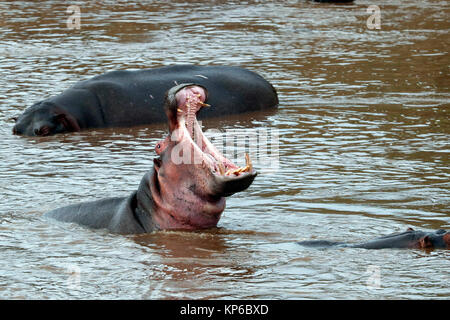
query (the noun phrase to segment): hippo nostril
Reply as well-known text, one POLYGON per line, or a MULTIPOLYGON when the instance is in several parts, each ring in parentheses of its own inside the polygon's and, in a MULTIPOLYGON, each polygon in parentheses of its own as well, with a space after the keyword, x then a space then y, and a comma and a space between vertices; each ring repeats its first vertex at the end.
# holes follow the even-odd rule
POLYGON ((33 131, 36 136, 44 136, 49 134, 50 133, 50 129, 49 127, 44 125, 39 128, 35 128, 33 131))
POLYGON ((43 126, 42 128, 41 126, 40 133, 41 135, 46 136, 50 134, 50 128, 47 126, 43 126))
POLYGON ((35 128, 34 130, 34 134, 37 136, 46 136, 50 134, 50 127, 49 127, 45 125, 39 128, 35 128))

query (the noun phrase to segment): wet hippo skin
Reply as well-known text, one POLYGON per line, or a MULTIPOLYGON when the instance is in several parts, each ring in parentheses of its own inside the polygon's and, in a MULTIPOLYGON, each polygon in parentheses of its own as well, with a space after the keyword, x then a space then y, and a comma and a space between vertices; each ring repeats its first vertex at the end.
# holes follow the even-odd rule
POLYGON ((195 83, 207 87, 210 94, 209 103, 215 107, 202 112, 203 118, 229 115, 278 107, 278 99, 276 91, 271 84, 259 75, 253 72, 239 67, 223 66, 209 66, 180 65, 134 71, 112 71, 77 83, 60 94, 43 100, 34 104, 28 108, 20 116, 15 117, 16 123, 13 129, 13 133, 18 135, 43 136, 66 132, 74 132, 89 128, 120 127, 128 127, 167 121, 163 109, 165 93, 172 87, 180 83, 195 83))
POLYGON ((225 207, 225 197, 244 190, 250 186, 257 174, 252 166, 250 158, 246 157, 247 166, 239 167, 221 154, 204 135, 197 120, 196 116, 200 109, 214 108, 205 103, 212 94, 204 87, 192 84, 181 84, 169 90, 165 99, 165 111, 169 124, 169 133, 164 140, 156 144, 155 150, 158 157, 154 159, 153 169, 144 175, 137 190, 127 197, 111 198, 71 205, 48 212, 46 216, 62 221, 77 223, 92 228, 105 228, 112 232, 126 234, 142 233, 168 229, 191 230, 210 228, 216 226, 225 207))
POLYGON ((333 248, 331 247, 340 248, 346 247, 357 248, 374 249, 397 248, 438 249, 450 249, 450 233, 442 229, 433 232, 419 231, 413 230, 411 227, 406 232, 400 233, 396 233, 378 238, 362 243, 358 243, 354 244, 342 242, 335 242, 324 240, 314 240, 297 242, 302 246, 320 248, 333 248))

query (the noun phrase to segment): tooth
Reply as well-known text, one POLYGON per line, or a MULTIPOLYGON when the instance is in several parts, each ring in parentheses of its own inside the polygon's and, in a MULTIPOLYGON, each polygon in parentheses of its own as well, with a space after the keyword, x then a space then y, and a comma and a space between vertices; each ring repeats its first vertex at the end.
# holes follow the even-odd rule
POLYGON ((247 167, 248 167, 248 171, 251 172, 252 170, 252 163, 250 157, 248 153, 245 153, 246 168, 247 167))
POLYGON ((237 170, 230 169, 224 174, 226 175, 230 175, 235 173, 236 171, 237 170))
POLYGON ((234 170, 230 173, 232 174, 239 175, 237 174, 241 173, 243 168, 238 168, 234 170))
POLYGON ((177 111, 180 113, 184 112, 182 111, 184 110, 182 110, 178 108, 177 107, 177 111))
POLYGON ((204 107, 209 107, 212 105, 206 104, 208 103, 201 102, 201 106, 204 107))
POLYGON ((225 169, 224 165, 220 162, 219 164, 218 162, 218 166, 219 172, 222 176, 223 175, 225 174, 225 169))
POLYGON ((249 170, 249 166, 247 166, 240 168, 243 169, 239 172, 247 172, 249 170))

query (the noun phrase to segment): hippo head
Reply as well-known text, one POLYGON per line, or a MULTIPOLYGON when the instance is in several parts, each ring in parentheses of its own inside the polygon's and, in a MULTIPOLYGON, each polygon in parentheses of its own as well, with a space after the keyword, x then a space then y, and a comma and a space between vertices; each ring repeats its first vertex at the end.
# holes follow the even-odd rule
POLYGON ((14 119, 16 122, 13 128, 13 134, 32 136, 45 136, 65 132, 71 132, 80 130, 79 124, 75 118, 67 112, 53 103, 44 100, 33 105, 29 108, 21 115, 14 119))
MULTIPOLYGON (((426 249, 438 248, 445 249, 450 249, 450 233, 443 229, 440 229, 434 232, 429 232, 423 235, 421 235, 419 239, 417 239, 413 246, 413 247, 417 248, 426 249)), ((415 232, 411 227, 407 230, 410 232, 415 232)))
POLYGON ((169 90, 166 95, 165 110, 169 120, 169 135, 156 145, 156 153, 160 156, 154 159, 154 171, 149 183, 154 206, 153 219, 160 229, 180 229, 191 230, 208 228, 216 226, 225 207, 225 197, 244 190, 250 186, 257 174, 252 167, 249 157, 246 156, 247 166, 239 167, 220 153, 204 135, 196 118, 197 113, 206 106, 207 94, 206 88, 192 84, 181 84, 169 90))

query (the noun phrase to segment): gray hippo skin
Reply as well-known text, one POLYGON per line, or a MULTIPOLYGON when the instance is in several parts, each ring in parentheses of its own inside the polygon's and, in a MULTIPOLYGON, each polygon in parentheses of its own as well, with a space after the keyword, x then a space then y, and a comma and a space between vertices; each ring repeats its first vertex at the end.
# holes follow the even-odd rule
POLYGON ((168 229, 194 230, 215 227, 225 207, 225 197, 244 190, 250 186, 257 174, 251 164, 250 157, 246 157, 247 166, 239 167, 223 156, 209 141, 204 135, 197 120, 196 116, 200 109, 208 109, 206 103, 209 93, 205 87, 193 84, 181 84, 169 90, 165 99, 165 110, 169 123, 169 133, 166 138, 157 144, 155 150, 159 157, 154 159, 153 169, 144 175, 137 190, 127 197, 110 198, 91 202, 71 205, 48 212, 46 216, 62 221, 76 223, 92 228, 105 228, 114 233, 128 234, 143 233, 168 229))
POLYGON ((355 248, 376 249, 395 248, 438 249, 450 249, 450 233, 442 229, 432 232, 418 231, 408 228, 407 232, 397 233, 377 238, 363 243, 358 243, 354 244, 341 242, 335 242, 324 240, 314 240, 297 242, 302 246, 318 248, 342 248, 346 247, 355 248))
POLYGON ((217 117, 278 107, 278 96, 272 85, 259 75, 243 68, 227 66, 211 66, 177 65, 136 71, 112 71, 77 83, 60 94, 38 102, 25 110, 22 115, 15 117, 16 123, 13 129, 13 134, 32 136, 44 136, 67 132, 74 132, 90 128, 121 127, 128 127, 167 121, 163 109, 165 93, 174 86, 181 83, 196 83, 207 88, 211 97, 208 103, 215 107, 202 112, 202 118, 217 117))

